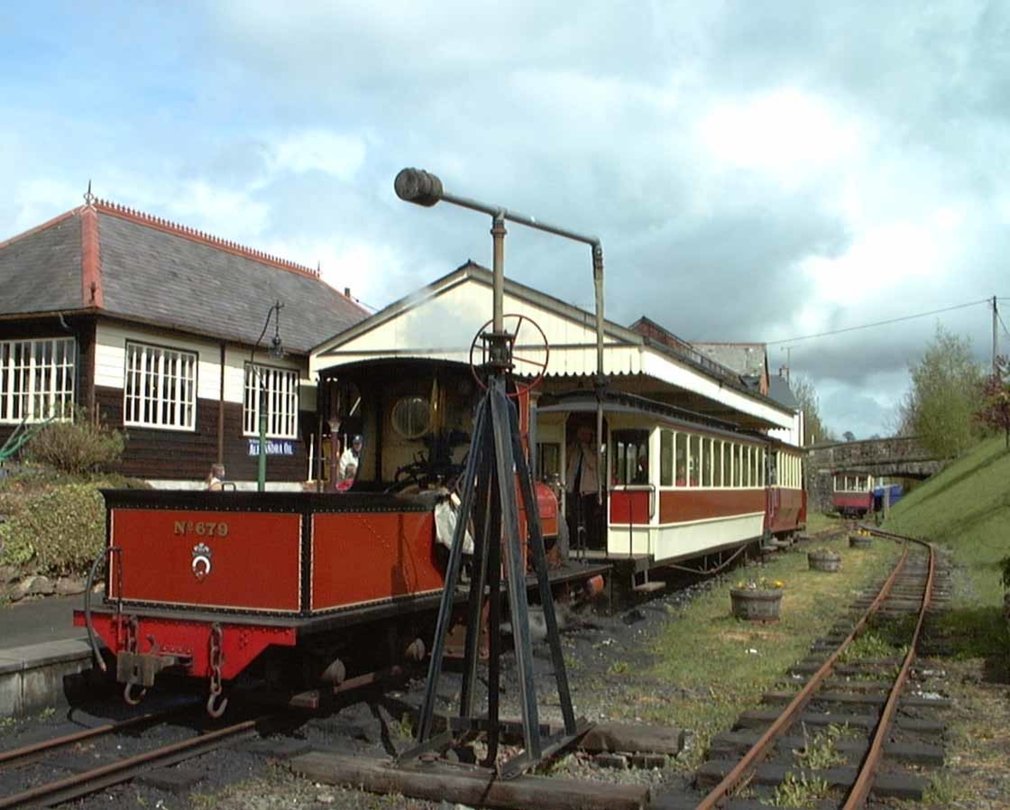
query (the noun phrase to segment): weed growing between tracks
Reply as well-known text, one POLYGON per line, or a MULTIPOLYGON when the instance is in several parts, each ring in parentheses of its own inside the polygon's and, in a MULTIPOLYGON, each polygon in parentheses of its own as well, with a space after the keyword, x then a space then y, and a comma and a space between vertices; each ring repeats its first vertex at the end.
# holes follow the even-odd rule
POLYGON ((642 695, 636 705, 628 705, 626 711, 651 723, 679 726, 695 734, 691 750, 678 762, 683 769, 693 769, 702 761, 712 735, 729 728, 739 712, 758 703, 763 692, 780 680, 790 665, 805 657, 813 640, 827 632, 862 590, 883 576, 898 555, 898 545, 879 541, 870 549, 850 549, 837 542, 836 549, 842 556, 842 570, 838 573, 809 571, 805 552, 798 551, 782 554, 762 566, 761 575, 786 582, 779 623, 757 624, 734 619, 730 614, 729 591, 739 572, 691 602, 664 630, 655 650, 658 658, 652 674, 670 687, 665 693, 642 695))

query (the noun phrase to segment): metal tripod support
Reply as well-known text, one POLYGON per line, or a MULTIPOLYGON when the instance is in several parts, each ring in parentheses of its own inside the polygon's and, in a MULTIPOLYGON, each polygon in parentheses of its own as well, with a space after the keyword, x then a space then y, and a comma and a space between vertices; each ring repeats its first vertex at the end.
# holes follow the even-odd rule
POLYGON ((503 564, 519 685, 524 751, 496 768, 503 779, 519 775, 577 738, 589 727, 575 720, 548 574, 544 543, 530 469, 521 445, 516 407, 506 394, 504 376, 495 374, 478 406, 459 512, 451 546, 426 686, 417 729, 417 746, 401 755, 401 762, 429 752, 464 743, 485 732, 489 751, 482 765, 495 767, 501 733, 516 730, 499 717, 500 697, 503 564), (432 736, 436 696, 463 558, 463 537, 472 520, 475 531, 471 582, 467 604, 462 686, 458 715, 450 718, 446 732, 432 736), (519 496, 526 516, 533 564, 565 729, 552 736, 539 719, 534 679, 525 568, 519 525, 519 496), (487 713, 475 715, 475 690, 480 653, 480 635, 485 598, 488 604, 487 623, 489 638, 487 713))
MULTIPOLYGON (((522 446, 516 408, 506 393, 506 380, 513 367, 511 352, 512 338, 504 329, 504 244, 506 219, 592 246, 596 305, 597 379, 598 398, 603 385, 603 251, 599 240, 496 206, 447 193, 436 175, 417 169, 405 169, 398 173, 393 186, 399 198, 427 208, 444 201, 492 216, 493 260, 492 331, 481 336, 488 348, 490 376, 484 397, 478 405, 464 480, 461 503, 450 551, 426 686, 417 731, 418 744, 399 758, 401 762, 487 733, 488 751, 484 766, 495 765, 501 778, 515 777, 573 741, 590 727, 586 720, 575 720, 550 586, 539 514, 530 469, 522 446), (467 604, 463 678, 458 716, 450 718, 446 732, 432 736, 436 693, 462 565, 464 537, 472 522, 475 536, 471 583, 467 604), (544 617, 564 726, 555 736, 539 719, 532 663, 523 540, 519 528, 519 497, 525 513, 534 572, 544 617), (496 762, 501 732, 517 730, 499 718, 501 659, 501 616, 503 560, 519 686, 524 751, 504 763, 496 762), (488 605, 489 656, 487 714, 478 716, 474 710, 484 600, 488 605)), ((602 454, 602 400, 597 409, 598 454, 602 454)))

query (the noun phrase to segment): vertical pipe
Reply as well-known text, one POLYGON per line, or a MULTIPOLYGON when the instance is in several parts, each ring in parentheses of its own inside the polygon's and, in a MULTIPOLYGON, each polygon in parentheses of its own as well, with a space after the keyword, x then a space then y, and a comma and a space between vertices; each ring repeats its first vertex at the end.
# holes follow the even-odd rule
MULTIPOLYGON (((604 369, 604 312, 603 279, 604 267, 602 245, 597 242, 592 245, 593 272, 595 299, 596 331, 596 392, 597 398, 596 421, 597 477, 597 504, 600 508, 603 503, 603 483, 605 479, 603 444, 603 413, 602 392, 605 384, 604 369)), ((607 522, 604 520, 604 540, 606 546, 607 522)))
POLYGON ((224 419, 225 397, 226 353, 226 345, 223 341, 220 345, 220 377, 217 432, 217 463, 224 464, 224 419))
POLYGON ((507 232, 505 227, 503 214, 500 212, 494 216, 491 232, 493 239, 493 333, 500 334, 504 332, 503 319, 504 271, 504 238, 507 232))
POLYGON ((994 294, 992 298, 992 373, 997 375, 998 337, 998 317, 997 298, 994 294))
POLYGON ((267 417, 265 407, 265 394, 263 385, 261 382, 260 392, 259 435, 258 462, 257 481, 257 491, 261 492, 265 491, 266 470, 266 449, 267 417))

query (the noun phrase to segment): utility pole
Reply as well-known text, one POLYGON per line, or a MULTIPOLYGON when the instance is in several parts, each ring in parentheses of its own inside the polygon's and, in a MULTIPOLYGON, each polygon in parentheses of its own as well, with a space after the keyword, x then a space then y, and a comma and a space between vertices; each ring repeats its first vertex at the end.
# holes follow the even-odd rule
POLYGON ((997 371, 998 343, 998 317, 997 296, 992 296, 992 373, 996 375, 997 371))

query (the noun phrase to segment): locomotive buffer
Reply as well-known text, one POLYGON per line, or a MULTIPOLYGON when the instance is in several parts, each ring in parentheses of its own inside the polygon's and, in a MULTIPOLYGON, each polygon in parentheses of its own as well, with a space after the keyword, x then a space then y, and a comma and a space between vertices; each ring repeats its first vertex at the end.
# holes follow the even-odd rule
POLYGON ((429 207, 442 199, 493 216, 493 313, 491 332, 481 331, 488 379, 478 378, 486 392, 478 405, 464 477, 460 509, 452 540, 424 696, 417 728, 417 745, 399 756, 399 765, 470 742, 486 734, 487 755, 480 765, 495 768, 502 779, 518 776, 576 740, 590 728, 588 721, 575 719, 548 574, 544 543, 530 469, 521 442, 516 406, 507 393, 515 336, 505 331, 503 307, 505 218, 591 244, 598 283, 597 326, 601 325, 602 252, 598 240, 580 236, 495 207, 444 193, 438 177, 416 169, 402 169, 393 185, 400 199, 429 207), (459 583, 465 534, 472 521, 475 536, 471 583, 468 597, 462 681, 458 715, 449 718, 446 731, 433 736, 434 710, 455 594, 459 583), (563 730, 553 735, 540 723, 534 679, 525 578, 523 544, 519 522, 519 496, 525 511, 533 566, 544 616, 557 690, 564 723, 563 730), (524 750, 507 761, 498 763, 500 735, 521 730, 500 718, 502 554, 504 565, 522 715, 521 722, 524 750), (488 688, 486 713, 475 713, 482 613, 485 595, 488 603, 488 688))

